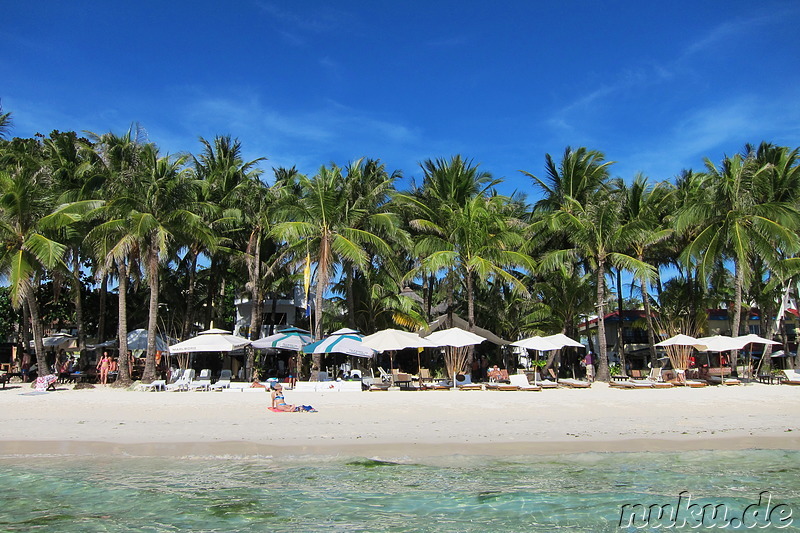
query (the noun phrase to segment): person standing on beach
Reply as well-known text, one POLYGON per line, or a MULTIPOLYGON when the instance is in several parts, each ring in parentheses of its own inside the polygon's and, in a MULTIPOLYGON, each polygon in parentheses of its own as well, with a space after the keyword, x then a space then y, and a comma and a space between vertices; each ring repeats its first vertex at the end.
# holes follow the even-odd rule
POLYGON ((586 377, 587 381, 592 382, 594 381, 594 374, 593 355, 591 351, 589 351, 584 358, 584 362, 586 370, 586 377))
POLYGON ((96 368, 99 372, 100 378, 100 384, 106 385, 108 378, 108 374, 111 368, 112 361, 107 352, 103 352, 103 356, 101 358, 98 362, 96 368))
POLYGON ((31 356, 27 351, 23 351, 21 362, 21 371, 23 383, 28 381, 31 363, 31 356))

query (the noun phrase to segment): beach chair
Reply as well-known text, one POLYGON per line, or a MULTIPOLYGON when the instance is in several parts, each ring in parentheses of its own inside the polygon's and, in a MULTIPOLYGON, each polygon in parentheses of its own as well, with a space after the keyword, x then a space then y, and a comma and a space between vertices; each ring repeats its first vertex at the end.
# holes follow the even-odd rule
POLYGON ((476 383, 471 382, 471 374, 465 374, 461 375, 456 375, 456 384, 458 389, 466 391, 483 390, 482 384, 476 383), (464 379, 459 379, 459 376, 463 378, 464 379))
POLYGON ((192 379, 188 385, 188 390, 193 391, 208 391, 211 385, 211 369, 203 369, 200 374, 197 380, 192 379))
POLYGON ((542 387, 534 384, 530 384, 528 379, 525 374, 515 374, 509 376, 510 385, 518 387, 518 390, 525 391, 541 391, 542 387))
POLYGON ((210 386, 210 390, 215 391, 221 391, 231 386, 232 370, 226 369, 221 371, 219 379, 215 383, 210 386))
POLYGON ((177 380, 172 383, 166 385, 166 390, 174 392, 177 391, 184 391, 188 390, 189 385, 193 380, 195 376, 195 371, 192 369, 185 369, 177 380))
POLYGON ((781 384, 792 385, 800 385, 800 373, 799 373, 792 369, 783 370, 784 377, 781 381, 781 384))
POLYGON ((391 374, 386 372, 382 367, 378 367, 379 373, 380 373, 381 381, 385 383, 392 383, 392 376, 391 374))
POLYGON ((591 388, 591 383, 587 381, 569 378, 566 378, 559 380, 559 384, 570 388, 579 389, 591 388))
POLYGON ((155 380, 148 384, 140 384, 138 388, 142 391, 147 391, 151 392, 156 391, 166 391, 166 380, 155 380))

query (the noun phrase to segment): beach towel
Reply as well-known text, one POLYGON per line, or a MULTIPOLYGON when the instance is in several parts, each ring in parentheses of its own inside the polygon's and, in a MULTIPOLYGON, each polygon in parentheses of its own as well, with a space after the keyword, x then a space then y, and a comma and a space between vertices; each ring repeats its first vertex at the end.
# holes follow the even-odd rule
POLYGON ((48 388, 56 382, 58 378, 56 375, 52 374, 48 375, 37 377, 35 384, 35 390, 41 392, 46 392, 48 388))
POLYGON ((298 409, 294 411, 285 411, 272 407, 268 407, 268 410, 273 412, 280 413, 304 412, 316 412, 318 411, 311 406, 302 406, 298 406, 298 409))

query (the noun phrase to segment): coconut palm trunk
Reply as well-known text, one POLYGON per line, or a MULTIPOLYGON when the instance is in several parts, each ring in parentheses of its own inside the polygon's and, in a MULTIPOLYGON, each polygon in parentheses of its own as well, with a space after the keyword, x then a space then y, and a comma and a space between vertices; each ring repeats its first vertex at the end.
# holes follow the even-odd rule
MULTIPOLYGON (((643 303, 644 307, 647 329, 651 367, 655 367, 657 358, 655 346, 656 341, 655 337, 655 333, 649 295, 647 288, 647 281, 640 277, 640 281, 642 288, 643 303)), ((641 255, 638 259, 642 260, 641 255)))
POLYGON ((193 249, 188 252, 191 254, 188 276, 186 302, 185 314, 181 334, 181 338, 185 339, 189 337, 191 333, 192 326, 194 322, 194 316, 195 308, 194 303, 196 288, 196 273, 198 256, 198 252, 193 249))
POLYGON ((84 325, 82 290, 80 278, 80 261, 77 249, 73 249, 72 257, 73 291, 73 300, 75 308, 75 318, 77 329, 77 346, 81 358, 84 357, 86 341, 86 335, 84 325))
POLYGON ((99 291, 99 311, 97 333, 97 341, 102 342, 105 340, 106 332, 105 333, 106 325, 106 314, 108 279, 108 274, 103 274, 103 275, 99 291))
POLYGON ((604 316, 605 314, 605 266, 603 261, 598 261, 597 274, 597 298, 598 320, 598 339, 597 374, 596 379, 600 381, 609 381, 609 373, 607 353, 607 345, 604 316))
POLYGON ((142 379, 143 383, 150 383, 156 378, 155 360, 157 327, 159 290, 159 258, 157 252, 157 244, 155 241, 155 236, 151 236, 151 248, 148 253, 148 279, 150 290, 148 318, 148 335, 147 350, 144 369, 142 379))
POLYGON ((127 267, 123 259, 118 262, 117 268, 119 277, 118 288, 119 295, 118 300, 118 331, 119 355, 120 353, 118 368, 119 372, 117 382, 120 386, 125 386, 129 384, 132 378, 131 373, 129 368, 127 338, 127 298, 128 276, 127 267))
MULTIPOLYGON (((328 271, 330 263, 330 256, 331 252, 330 245, 330 235, 326 232, 321 236, 320 243, 320 248, 317 272, 317 280, 315 298, 315 306, 314 335, 317 340, 322 339, 322 319, 324 296, 324 291, 327 290, 328 278, 328 271)), ((312 376, 317 375, 321 367, 321 354, 312 354, 312 376)))
POLYGON ((26 285, 22 290, 25 303, 29 311, 35 349, 36 353, 37 369, 38 376, 42 376, 51 373, 46 359, 46 355, 43 343, 43 327, 38 302, 35 297, 33 289, 30 285, 26 285))
MULTIPOLYGON (((735 262, 735 276, 734 299, 734 310, 731 336, 738 337, 740 334, 742 307, 742 294, 744 282, 744 271, 738 259, 735 262)), ((738 364, 738 351, 733 349, 730 353, 730 359, 732 374, 736 375, 736 371, 738 364)))

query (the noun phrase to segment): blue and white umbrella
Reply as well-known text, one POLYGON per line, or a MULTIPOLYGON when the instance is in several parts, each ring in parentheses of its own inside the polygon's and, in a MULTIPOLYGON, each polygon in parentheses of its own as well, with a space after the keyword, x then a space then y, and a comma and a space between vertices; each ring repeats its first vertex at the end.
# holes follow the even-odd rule
POLYGON ((304 346, 310 344, 313 340, 309 332, 298 328, 288 328, 277 333, 257 340, 252 343, 252 347, 258 349, 274 348, 297 351, 301 351, 304 346))
POLYGON ((321 354, 338 353, 360 357, 370 358, 374 356, 375 350, 363 344, 361 341, 363 337, 354 330, 346 329, 342 329, 335 332, 328 337, 303 347, 303 353, 312 354, 321 354))

